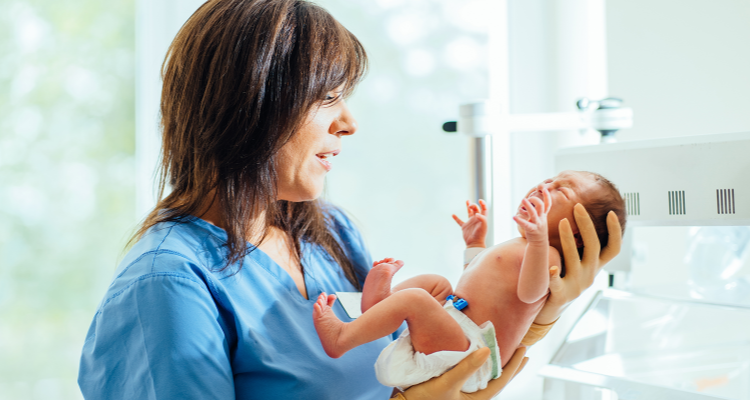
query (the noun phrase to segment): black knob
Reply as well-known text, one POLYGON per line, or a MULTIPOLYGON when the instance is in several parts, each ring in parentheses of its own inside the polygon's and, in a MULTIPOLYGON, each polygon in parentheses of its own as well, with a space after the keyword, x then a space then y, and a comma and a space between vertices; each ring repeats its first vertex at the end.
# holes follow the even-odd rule
POLYGON ((448 121, 443 124, 442 129, 446 132, 456 132, 457 130, 457 122, 455 121, 448 121))

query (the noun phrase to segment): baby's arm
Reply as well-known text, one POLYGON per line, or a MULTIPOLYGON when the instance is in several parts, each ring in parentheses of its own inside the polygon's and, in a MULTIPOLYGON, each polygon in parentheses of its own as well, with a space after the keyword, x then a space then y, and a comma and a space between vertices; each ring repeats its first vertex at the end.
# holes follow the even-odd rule
POLYGON ((553 202, 546 188, 543 192, 544 201, 535 197, 523 199, 523 204, 529 216, 528 220, 516 216, 512 217, 524 230, 527 243, 520 271, 517 289, 517 294, 520 300, 529 304, 537 301, 547 294, 549 286, 549 272, 550 250, 547 225, 547 215, 553 202))
MULTIPOLYGON (((477 204, 470 203, 467 199, 466 203, 469 219, 465 222, 461 220, 457 215, 451 215, 462 230, 464 240, 468 249, 473 248, 482 249, 486 247, 485 239, 488 231, 487 212, 487 207, 485 202, 480 199, 477 204)), ((464 268, 467 266, 470 260, 465 260, 464 268)))

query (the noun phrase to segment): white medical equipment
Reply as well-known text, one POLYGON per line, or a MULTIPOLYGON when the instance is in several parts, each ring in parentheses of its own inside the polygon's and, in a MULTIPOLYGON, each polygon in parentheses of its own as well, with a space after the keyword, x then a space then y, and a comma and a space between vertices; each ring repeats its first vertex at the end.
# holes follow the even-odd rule
MULTIPOLYGON (((597 399, 635 400, 640 399, 679 400, 718 399, 750 399, 750 307, 734 304, 716 304, 689 300, 689 287, 678 288, 656 294, 632 293, 609 289, 598 293, 550 362, 540 373, 544 376, 544 400, 597 399)), ((638 226, 727 226, 750 225, 750 132, 607 144, 559 150, 556 159, 556 170, 586 170, 600 173, 617 184, 626 201, 629 233, 638 226)), ((626 245, 618 259, 605 267, 610 272, 629 271, 631 250, 626 245)))

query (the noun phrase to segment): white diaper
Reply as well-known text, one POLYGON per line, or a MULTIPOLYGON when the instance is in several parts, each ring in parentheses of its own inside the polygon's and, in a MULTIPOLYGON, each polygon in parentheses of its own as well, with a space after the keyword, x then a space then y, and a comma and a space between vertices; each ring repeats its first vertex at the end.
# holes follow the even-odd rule
POLYGON ((384 385, 402 388, 402 390, 440 375, 451 369, 471 353, 479 348, 490 347, 491 355, 475 374, 470 377, 462 387, 463 392, 471 393, 486 388, 488 382, 500 376, 503 370, 493 324, 489 321, 478 326, 462 312, 454 308, 452 300, 448 300, 443 308, 459 323, 471 345, 466 351, 440 351, 428 355, 414 350, 409 333, 407 329, 381 352, 376 362, 375 367, 377 378, 384 385))

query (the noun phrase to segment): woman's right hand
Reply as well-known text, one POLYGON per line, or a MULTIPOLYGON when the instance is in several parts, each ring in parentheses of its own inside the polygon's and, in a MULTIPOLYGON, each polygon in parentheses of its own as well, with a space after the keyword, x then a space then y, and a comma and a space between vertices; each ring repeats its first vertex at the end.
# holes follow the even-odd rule
POLYGON ((489 382, 487 388, 473 393, 463 393, 461 388, 469 377, 483 365, 489 356, 490 352, 488 348, 483 348, 475 351, 450 370, 440 376, 409 388, 402 394, 408 400, 489 400, 498 394, 525 365, 528 359, 525 355, 526 347, 520 347, 515 353, 503 369, 500 377, 489 382))
POLYGON ((546 325, 555 322, 571 302, 580 296, 583 291, 592 285, 596 276, 603 266, 612 259, 620 252, 622 241, 622 230, 618 219, 614 212, 610 212, 607 216, 607 225, 609 234, 608 245, 602 249, 593 222, 582 204, 576 204, 574 208, 574 217, 580 232, 584 247, 582 259, 580 258, 570 223, 566 218, 559 222, 559 230, 566 270, 565 278, 560 278, 560 268, 556 266, 550 269, 550 294, 541 311, 537 314, 534 323, 541 325, 546 325))

